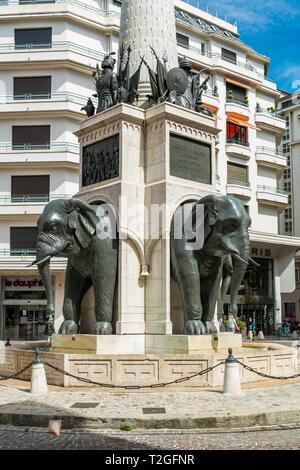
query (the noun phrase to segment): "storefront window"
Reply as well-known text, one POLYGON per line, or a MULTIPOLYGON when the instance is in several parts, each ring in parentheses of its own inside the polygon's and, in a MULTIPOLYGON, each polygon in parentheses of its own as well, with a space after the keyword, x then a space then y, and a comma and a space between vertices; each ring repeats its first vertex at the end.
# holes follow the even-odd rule
POLYGON ((250 297, 260 296, 265 297, 273 297, 274 293, 273 282, 273 259, 253 258, 260 266, 258 267, 254 265, 249 265, 243 280, 239 291, 239 295, 250 297))

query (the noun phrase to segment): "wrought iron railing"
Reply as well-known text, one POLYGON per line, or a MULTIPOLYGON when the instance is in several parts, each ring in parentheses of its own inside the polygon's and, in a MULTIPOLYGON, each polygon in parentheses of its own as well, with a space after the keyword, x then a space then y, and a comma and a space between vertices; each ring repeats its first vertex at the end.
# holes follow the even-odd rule
POLYGON ((250 182, 246 181, 242 181, 230 178, 227 179, 227 184, 233 184, 246 187, 250 188, 251 185, 250 182))
POLYGON ((288 191, 283 190, 276 187, 272 187, 264 185, 257 185, 257 190, 260 191, 270 192, 280 194, 286 196, 288 196, 288 191))
MULTIPOLYGON (((3 102, 23 101, 34 100, 64 100, 71 101, 77 103, 81 105, 87 103, 88 96, 80 95, 75 93, 65 92, 58 92, 50 93, 52 92, 41 93, 37 93, 34 92, 30 93, 17 94, 1 95, 0 98, 0 103, 3 102)), ((97 100, 93 100, 95 105, 96 101, 97 100)))
POLYGON ((276 111, 266 109, 262 108, 257 108, 256 113, 256 114, 260 114, 271 115, 273 117, 279 118, 280 119, 284 121, 285 121, 285 116, 282 116, 281 113, 279 113, 276 111))
POLYGON ((47 143, 22 143, 18 144, 10 143, 0 143, 0 152, 15 151, 35 151, 40 150, 44 151, 47 150, 68 151, 75 152, 79 152, 79 145, 74 143, 66 142, 49 142, 47 143))
POLYGON ((244 101, 235 99, 233 98, 227 97, 226 100, 227 103, 232 103, 240 105, 248 108, 249 107, 249 103, 244 101))
POLYGON ((267 153, 276 156, 284 157, 286 160, 286 157, 284 153, 276 149, 273 149, 268 147, 262 146, 258 146, 256 149, 257 152, 267 153))
POLYGON ((27 248, 17 249, 13 249, 7 248, 9 249, 0 249, 0 256, 35 256, 36 252, 36 249, 34 248, 27 248))
POLYGON ((243 140, 237 138, 229 139, 227 137, 227 143, 230 144, 236 144, 241 145, 245 147, 249 147, 250 145, 249 143, 243 140))
POLYGON ((3 204, 17 204, 40 203, 45 203, 58 199, 67 199, 72 197, 71 195, 63 194, 48 194, 50 195, 42 194, 35 194, 31 195, 1 195, 0 198, 0 205, 3 204))

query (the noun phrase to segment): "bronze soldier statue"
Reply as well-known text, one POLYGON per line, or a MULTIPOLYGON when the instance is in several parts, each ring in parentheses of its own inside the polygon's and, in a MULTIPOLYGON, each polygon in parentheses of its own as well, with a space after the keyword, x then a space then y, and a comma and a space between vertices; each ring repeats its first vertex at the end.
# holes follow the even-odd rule
POLYGON ((101 65, 103 71, 100 71, 98 65, 97 66, 96 72, 93 73, 96 83, 96 87, 97 95, 93 95, 98 97, 98 104, 97 113, 105 110, 117 104, 118 92, 118 79, 117 74, 113 72, 116 61, 112 56, 116 53, 112 52, 104 58, 101 65))

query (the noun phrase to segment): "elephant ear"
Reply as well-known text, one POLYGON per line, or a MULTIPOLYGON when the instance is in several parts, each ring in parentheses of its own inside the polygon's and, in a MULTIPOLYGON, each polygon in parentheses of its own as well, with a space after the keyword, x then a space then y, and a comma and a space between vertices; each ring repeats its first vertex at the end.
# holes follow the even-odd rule
MULTIPOLYGON (((214 195, 209 195, 200 199, 194 206, 193 213, 193 217, 196 217, 196 205, 204 205, 204 240, 206 240, 208 236, 211 232, 211 227, 217 222, 219 215, 218 210, 220 203, 220 198, 214 195)), ((203 224, 203 220, 196 220, 194 229, 196 233, 197 231, 202 230, 203 224)))
POLYGON ((68 219, 68 225, 71 229, 75 231, 75 235, 79 243, 83 248, 87 248, 90 242, 92 237, 95 233, 97 224, 99 220, 97 216, 93 207, 78 199, 74 198, 68 201, 68 206, 67 211, 69 212, 68 219))

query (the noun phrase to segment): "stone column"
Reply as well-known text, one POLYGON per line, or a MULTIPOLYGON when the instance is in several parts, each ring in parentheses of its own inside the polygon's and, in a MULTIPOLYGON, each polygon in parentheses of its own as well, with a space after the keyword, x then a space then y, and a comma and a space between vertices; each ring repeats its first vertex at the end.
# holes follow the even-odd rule
MULTIPOLYGON (((167 65, 168 69, 178 66, 176 36, 174 9, 174 0, 123 0, 121 12, 120 37, 120 44, 124 44, 126 50, 129 45, 132 49, 131 58, 131 74, 137 69, 143 56, 150 67, 156 72, 156 60, 151 50, 150 46, 152 46, 160 60, 163 62, 163 56, 166 56, 168 60, 167 65)), ((151 93, 148 71, 144 64, 141 71, 139 91, 142 99, 146 100, 146 94, 151 93)))

